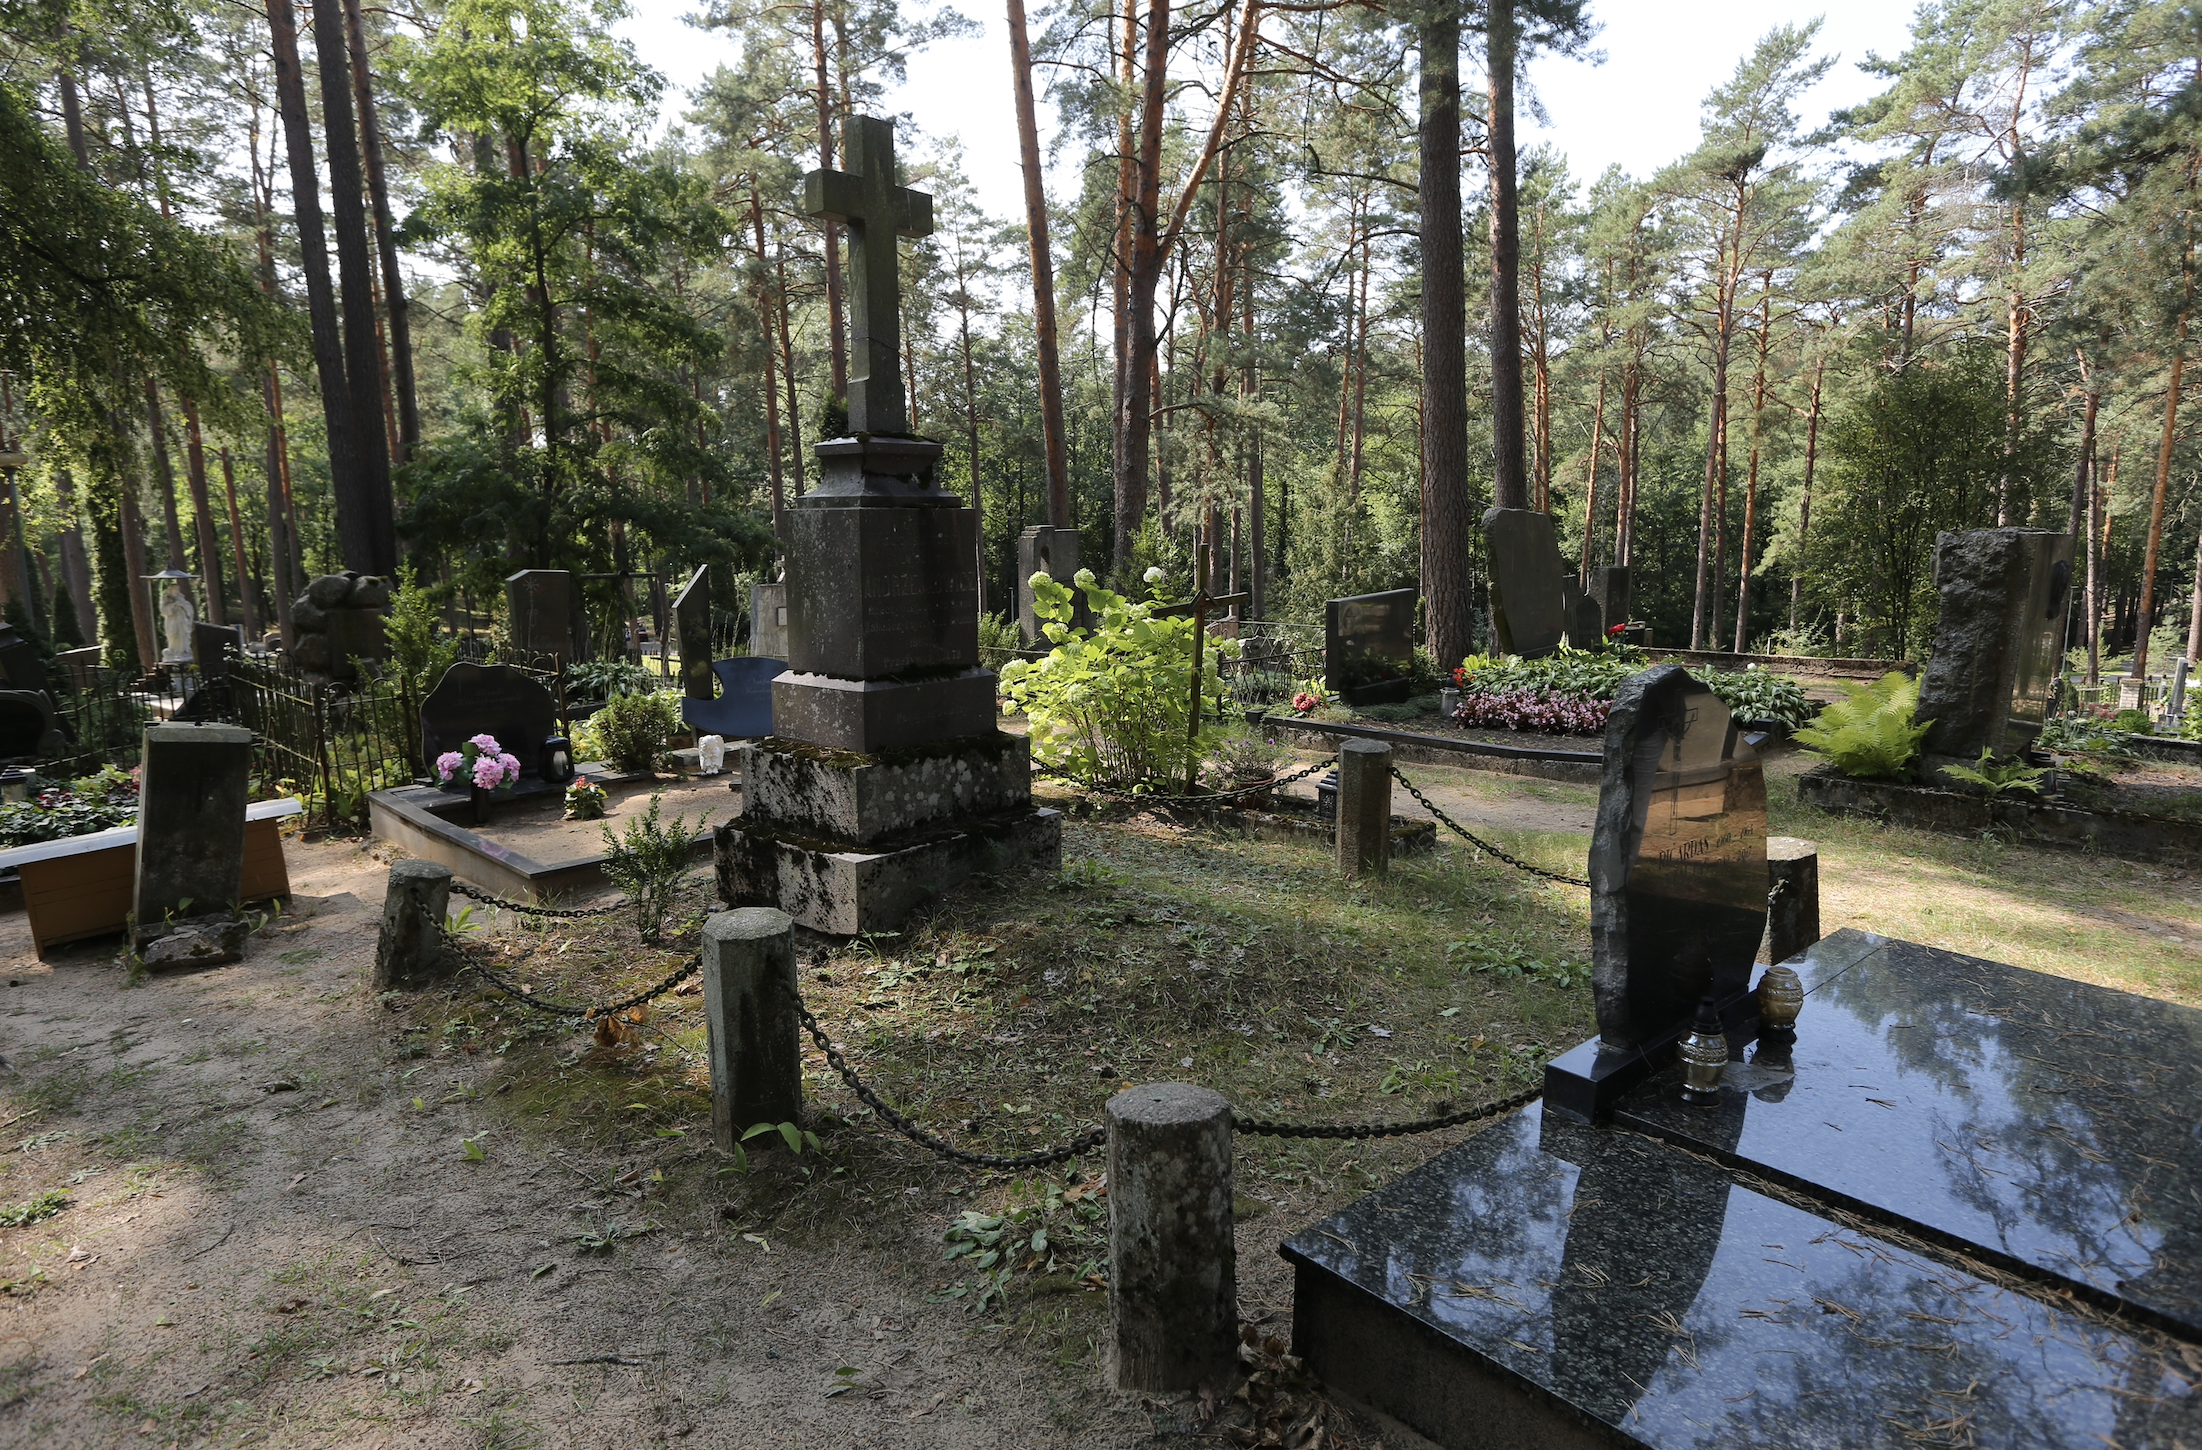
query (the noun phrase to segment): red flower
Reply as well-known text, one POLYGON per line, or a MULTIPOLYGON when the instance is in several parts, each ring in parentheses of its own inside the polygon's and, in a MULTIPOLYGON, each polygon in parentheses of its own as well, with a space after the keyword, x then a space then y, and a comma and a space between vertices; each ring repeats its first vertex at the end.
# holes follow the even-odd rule
POLYGON ((1304 714, 1318 707, 1322 701, 1316 695, 1306 692, 1298 692, 1293 698, 1292 704, 1295 711, 1304 714))
POLYGON ((1626 622, 1614 624, 1606 630, 1606 634, 1609 638, 1623 633, 1628 627, 1626 622))

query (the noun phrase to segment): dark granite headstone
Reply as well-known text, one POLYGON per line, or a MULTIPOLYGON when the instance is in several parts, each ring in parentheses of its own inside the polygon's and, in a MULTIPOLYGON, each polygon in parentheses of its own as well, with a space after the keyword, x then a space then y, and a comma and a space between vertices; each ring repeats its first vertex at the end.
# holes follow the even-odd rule
POLYGON ((2073 542, 2070 535, 2018 529, 1989 529, 1937 535, 1936 580, 1941 605, 1932 653, 1923 675, 1916 718, 1934 722, 1923 743, 1927 755, 1973 764, 1983 748, 2002 756, 2029 747, 2041 729, 2060 648, 2071 585, 2073 542))
POLYGON ((785 658, 787 654, 788 622, 788 590, 785 581, 755 584, 750 591, 751 627, 750 650, 753 655, 775 658, 785 658))
POLYGON ((1632 602, 1630 569, 1626 566, 1609 566, 1592 569, 1588 594, 1599 606, 1603 627, 1608 630, 1619 624, 1627 623, 1631 618, 1632 602))
POLYGON ((1401 702, 1409 698, 1413 650, 1413 630, 1417 591, 1407 589, 1329 600, 1325 607, 1325 685, 1349 705, 1401 702))
POLYGON ((1591 649, 1603 642, 1603 617, 1598 601, 1583 592, 1574 574, 1563 574, 1560 581, 1565 642, 1574 649, 1591 649))
POLYGON ((970 509, 886 508, 791 508, 785 526, 791 565, 788 582, 788 662, 794 671, 860 679, 928 672, 977 662, 976 512, 970 509))
POLYGON ((698 736, 715 733, 730 741, 738 739, 759 739, 774 734, 771 681, 787 669, 787 661, 757 656, 740 656, 716 662, 710 667, 724 693, 715 699, 684 698, 681 703, 682 717, 698 736))
POLYGON ((57 756, 66 750, 66 738, 60 728, 54 704, 44 691, 0 689, 0 759, 19 759, 57 756))
POLYGON ((252 731, 240 726, 216 724, 157 724, 144 729, 133 915, 141 931, 161 923, 170 915, 199 915, 232 907, 241 896, 248 787, 252 753, 252 731))
POLYGON ((0 685, 19 691, 41 691, 47 688, 48 682, 44 669, 33 646, 10 625, 0 624, 0 685))
POLYGON ((1535 659, 1553 653, 1562 641, 1567 627, 1560 582, 1566 574, 1559 555, 1551 516, 1537 511, 1493 508, 1485 513, 1482 524, 1491 585, 1494 633, 1501 651, 1535 659))
POLYGON ((690 582, 677 598, 673 607, 677 629, 681 675, 685 699, 709 701, 713 696, 710 624, 711 593, 708 568, 698 568, 690 582))
POLYGON ((566 570, 524 570, 507 577, 508 627, 515 648, 534 656, 549 656, 568 661, 585 657, 586 629, 573 575, 566 570))
POLYGON ((94 688, 97 678, 96 673, 102 663, 100 646, 91 645, 58 653, 56 657, 68 676, 71 687, 80 691, 94 688))
POLYGON ((522 762, 523 775, 539 773, 541 746, 556 731, 557 715, 554 697, 537 680, 509 666, 461 662, 450 666, 420 707, 424 765, 433 777, 435 760, 477 734, 486 733, 522 762))
POLYGON ((201 620, 193 623, 192 648, 202 676, 208 680, 227 676, 231 662, 243 649, 243 634, 240 628, 232 626, 217 626, 201 620))

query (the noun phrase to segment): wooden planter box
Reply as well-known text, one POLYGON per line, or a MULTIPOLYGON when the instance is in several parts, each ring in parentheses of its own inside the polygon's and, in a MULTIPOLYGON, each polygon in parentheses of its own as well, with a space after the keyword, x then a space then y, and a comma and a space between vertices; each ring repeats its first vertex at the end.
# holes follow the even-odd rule
MULTIPOLYGON (((35 946, 42 960, 49 946, 123 932, 133 906, 138 826, 133 824, 95 833, 0 851, 0 868, 13 868, 18 874, 35 946)), ((301 801, 291 798, 248 805, 240 902, 288 898, 290 889, 279 833, 281 819, 303 813, 301 801)))

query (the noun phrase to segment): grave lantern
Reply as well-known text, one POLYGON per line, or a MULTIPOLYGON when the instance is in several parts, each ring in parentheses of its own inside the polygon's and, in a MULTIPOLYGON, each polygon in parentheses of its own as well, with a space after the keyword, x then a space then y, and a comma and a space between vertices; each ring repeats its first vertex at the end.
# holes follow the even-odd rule
POLYGON ((543 742, 538 772, 542 779, 553 784, 564 784, 574 776, 574 767, 570 739, 561 735, 552 735, 543 742))

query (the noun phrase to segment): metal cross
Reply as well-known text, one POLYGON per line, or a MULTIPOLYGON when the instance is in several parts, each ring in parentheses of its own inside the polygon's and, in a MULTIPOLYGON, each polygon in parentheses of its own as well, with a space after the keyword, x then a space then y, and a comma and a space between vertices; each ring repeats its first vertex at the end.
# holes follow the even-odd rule
POLYGON ((901 365, 897 236, 921 238, 932 233, 932 196, 895 185, 893 123, 856 115, 844 123, 844 152, 849 171, 811 171, 805 178, 805 213, 848 226, 852 348, 847 413, 852 434, 910 435, 901 365))
MULTIPOLYGON (((1193 597, 1186 602, 1153 610, 1149 617, 1156 618, 1191 616, 1193 620, 1192 673, 1187 735, 1190 747, 1198 744, 1202 708, 1202 682, 1208 612, 1212 609, 1227 609, 1247 603, 1252 596, 1246 592, 1216 596, 1209 593, 1208 551, 1202 548, 1196 556, 1196 585, 1193 597)), ((1190 795, 1196 792, 1199 760, 1197 750, 1189 750, 1185 792, 1190 795)))

